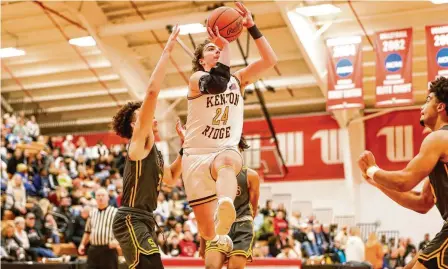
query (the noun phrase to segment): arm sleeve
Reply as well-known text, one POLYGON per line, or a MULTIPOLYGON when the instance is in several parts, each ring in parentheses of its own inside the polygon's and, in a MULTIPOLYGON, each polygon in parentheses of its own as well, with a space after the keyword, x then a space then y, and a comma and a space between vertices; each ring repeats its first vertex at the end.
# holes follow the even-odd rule
POLYGON ((230 80, 230 67, 218 62, 216 66, 211 69, 209 73, 203 76, 199 80, 199 88, 202 94, 219 94, 225 92, 227 88, 227 85, 230 80))

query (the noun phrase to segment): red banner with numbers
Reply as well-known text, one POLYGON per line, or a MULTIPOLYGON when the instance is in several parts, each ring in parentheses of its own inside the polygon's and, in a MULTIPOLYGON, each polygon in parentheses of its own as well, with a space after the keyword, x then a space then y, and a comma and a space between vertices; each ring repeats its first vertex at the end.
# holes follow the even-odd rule
POLYGON ((375 38, 376 62, 376 106, 379 107, 406 105, 413 103, 412 68, 412 28, 395 30, 376 33, 375 38))
POLYGON ((354 37, 341 41, 337 41, 338 39, 327 40, 328 56, 327 65, 328 77, 327 111, 349 108, 364 108, 362 74, 362 64, 361 37, 354 37))
POLYGON ((441 76, 448 77, 448 24, 446 25, 426 26, 426 33, 427 55, 428 82, 430 82, 441 76))

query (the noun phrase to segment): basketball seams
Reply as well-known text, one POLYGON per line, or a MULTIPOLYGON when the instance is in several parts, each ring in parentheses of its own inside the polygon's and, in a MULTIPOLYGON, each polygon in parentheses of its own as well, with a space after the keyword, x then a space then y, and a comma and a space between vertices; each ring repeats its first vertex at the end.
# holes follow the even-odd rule
MULTIPOLYGON (((223 10, 218 15, 215 9, 215 13, 216 12, 214 16, 216 17, 213 23, 212 30, 216 27, 220 28, 219 31, 220 35, 226 39, 230 42, 231 42, 238 38, 242 32, 244 27, 240 27, 239 31, 230 35, 227 35, 226 29, 230 27, 235 24, 242 23, 243 17, 238 13, 236 9, 229 7, 223 7, 223 10), (225 21, 229 21, 229 16, 230 18, 234 15, 236 15, 236 16, 232 21, 227 23, 224 27, 220 27, 216 25, 219 24, 218 20, 225 21), (221 20, 221 16, 228 10, 232 11, 226 15, 221 20), (240 20, 242 21, 237 21, 240 20)), ((207 27, 210 27, 211 22, 210 17, 213 17, 211 16, 210 16, 207 21, 207 27)))
MULTIPOLYGON (((239 19, 242 18, 241 15, 238 14, 238 16, 233 21, 226 25, 221 29, 220 30, 220 31, 225 29, 226 28, 230 25, 232 24, 239 19)), ((216 24, 216 21, 215 22, 216 24)))
POLYGON ((223 14, 229 10, 230 10, 230 8, 226 8, 225 10, 218 15, 214 22, 212 27, 211 28, 211 29, 213 32, 215 27, 217 20, 218 22, 219 17, 223 15, 223 14))

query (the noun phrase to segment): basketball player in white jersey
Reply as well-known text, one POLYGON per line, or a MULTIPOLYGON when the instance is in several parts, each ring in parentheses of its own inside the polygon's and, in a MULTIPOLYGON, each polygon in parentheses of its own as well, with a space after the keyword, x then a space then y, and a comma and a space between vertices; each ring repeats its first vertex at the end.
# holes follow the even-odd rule
POLYGON ((242 169, 243 161, 238 149, 238 145, 243 127, 244 102, 243 98, 244 87, 260 78, 261 73, 273 67, 277 61, 277 57, 266 39, 260 32, 255 25, 250 12, 240 3, 236 3, 238 12, 243 16, 243 24, 254 39, 261 58, 242 69, 231 75, 230 70, 230 53, 229 42, 224 38, 220 36, 218 29, 208 29, 210 41, 205 42, 196 48, 193 63, 193 74, 189 81, 188 104, 188 110, 185 141, 183 147, 182 174, 187 197, 196 217, 200 234, 206 240, 216 241, 220 238, 221 246, 231 250, 232 242, 227 235, 236 217, 236 213, 233 203, 237 190, 237 181, 236 177, 242 169))

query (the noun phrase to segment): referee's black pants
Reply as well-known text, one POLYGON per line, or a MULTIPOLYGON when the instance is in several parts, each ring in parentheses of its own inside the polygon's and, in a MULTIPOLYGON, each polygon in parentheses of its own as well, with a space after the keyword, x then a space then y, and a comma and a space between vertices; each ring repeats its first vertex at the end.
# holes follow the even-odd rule
POLYGON ((109 249, 108 245, 102 246, 98 246, 90 245, 86 255, 88 255, 87 262, 87 269, 118 269, 118 254, 116 249, 109 249))

